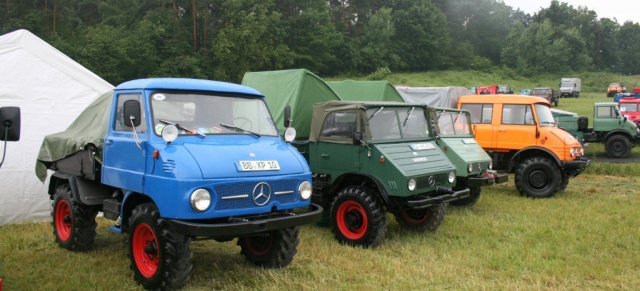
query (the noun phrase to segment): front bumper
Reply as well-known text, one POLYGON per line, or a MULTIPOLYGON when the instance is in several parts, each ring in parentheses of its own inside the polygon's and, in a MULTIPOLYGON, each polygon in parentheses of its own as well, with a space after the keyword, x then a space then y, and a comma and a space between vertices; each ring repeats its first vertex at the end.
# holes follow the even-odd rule
POLYGON ((423 209, 431 206, 450 202, 466 198, 470 196, 470 191, 467 187, 462 190, 452 190, 451 188, 443 187, 438 187, 438 196, 428 197, 422 197, 418 195, 413 199, 410 199, 406 201, 407 206, 411 209, 423 209))
POLYGON ((319 205, 311 204, 306 213, 272 213, 261 215, 234 218, 231 222, 215 223, 207 223, 179 220, 169 220, 169 226, 170 230, 190 236, 195 237, 222 238, 226 238, 244 236, 308 224, 319 221, 322 217, 322 213, 323 209, 319 205))
POLYGON ((590 160, 583 156, 584 157, 580 157, 575 160, 571 161, 563 161, 560 167, 563 172, 564 173, 571 177, 575 177, 581 173, 587 168, 590 163, 590 160))
POLYGON ((479 176, 471 177, 467 178, 467 187, 489 186, 495 184, 504 183, 508 181, 508 174, 506 173, 494 171, 488 171, 481 174, 477 175, 479 176))

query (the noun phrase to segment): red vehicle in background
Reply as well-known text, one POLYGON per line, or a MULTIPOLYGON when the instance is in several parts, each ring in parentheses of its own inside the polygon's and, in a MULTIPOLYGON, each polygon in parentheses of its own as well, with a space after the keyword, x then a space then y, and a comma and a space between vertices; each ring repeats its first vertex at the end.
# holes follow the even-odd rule
POLYGON ((618 101, 618 106, 621 113, 631 121, 635 122, 636 124, 640 125, 640 99, 633 97, 624 97, 618 101))
POLYGON ((496 94, 497 92, 498 86, 496 85, 492 85, 494 86, 482 86, 476 87, 476 91, 475 93, 479 95, 492 94, 496 94))

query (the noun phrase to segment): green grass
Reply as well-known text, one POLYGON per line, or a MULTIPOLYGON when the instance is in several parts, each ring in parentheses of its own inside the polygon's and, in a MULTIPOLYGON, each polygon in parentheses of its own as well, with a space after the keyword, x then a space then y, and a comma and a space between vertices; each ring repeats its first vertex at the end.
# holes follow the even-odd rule
MULTIPOLYGON (((402 230, 389 214, 389 231, 383 244, 374 250, 342 246, 334 240, 329 228, 312 225, 302 227, 298 252, 291 265, 283 269, 267 270, 253 266, 244 260, 234 242, 197 241, 192 244, 194 266, 186 290, 232 289, 237 290, 408 290, 640 290, 640 242, 638 235, 640 196, 640 182, 637 178, 599 175, 582 175, 571 180, 567 190, 550 199, 530 199, 519 196, 514 188, 512 175, 509 183, 485 188, 479 203, 469 208, 451 207, 441 227, 434 233, 418 233, 402 230)), ((4 281, 4 290, 141 290, 132 277, 127 256, 126 236, 114 234, 107 230, 109 220, 100 219, 95 249, 84 253, 73 253, 56 246, 49 222, 0 226, 0 276, 4 281)), ((635 164, 633 171, 640 171, 640 166, 635 164)))

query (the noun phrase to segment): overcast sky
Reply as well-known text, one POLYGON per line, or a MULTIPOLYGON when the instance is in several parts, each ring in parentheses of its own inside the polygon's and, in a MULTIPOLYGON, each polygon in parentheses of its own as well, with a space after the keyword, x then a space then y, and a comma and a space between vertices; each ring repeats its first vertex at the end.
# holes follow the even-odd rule
MULTIPOLYGON (((559 2, 563 2, 578 8, 578 6, 585 6, 597 13, 598 18, 602 18, 606 17, 612 19, 616 18, 619 24, 621 25, 626 21, 632 21, 636 23, 640 22, 640 0, 559 0, 559 2)), ((503 0, 506 5, 511 6, 514 10, 519 8, 522 11, 532 15, 537 12, 542 8, 547 8, 550 6, 551 0, 503 0)))

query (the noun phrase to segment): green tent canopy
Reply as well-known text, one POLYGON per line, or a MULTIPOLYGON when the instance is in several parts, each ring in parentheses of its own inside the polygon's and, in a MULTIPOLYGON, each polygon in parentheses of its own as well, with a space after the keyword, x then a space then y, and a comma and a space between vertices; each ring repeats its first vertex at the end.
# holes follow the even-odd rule
POLYGON ((262 93, 269 108, 280 133, 283 134, 285 129, 284 124, 284 110, 287 105, 291 106, 292 112, 292 121, 291 126, 296 129, 298 139, 308 139, 310 131, 313 107, 313 103, 323 102, 333 100, 341 100, 338 96, 321 78, 305 69, 288 70, 255 72, 248 72, 243 76, 242 84, 256 89, 262 93))
POLYGON ((328 81, 326 82, 338 95, 342 100, 355 101, 359 101, 404 102, 401 96, 392 84, 387 81, 365 81, 346 80, 342 81, 328 81))

